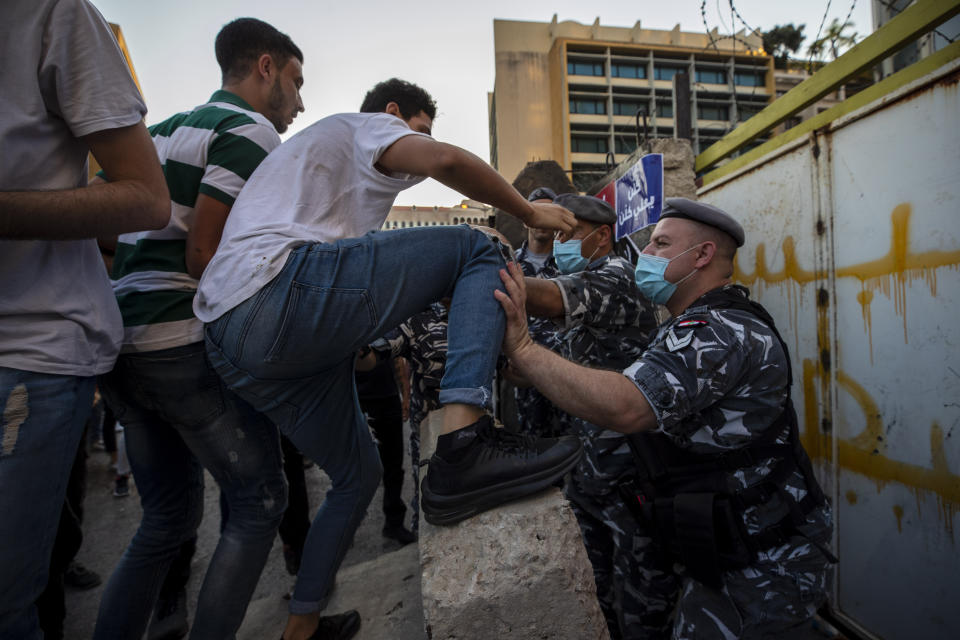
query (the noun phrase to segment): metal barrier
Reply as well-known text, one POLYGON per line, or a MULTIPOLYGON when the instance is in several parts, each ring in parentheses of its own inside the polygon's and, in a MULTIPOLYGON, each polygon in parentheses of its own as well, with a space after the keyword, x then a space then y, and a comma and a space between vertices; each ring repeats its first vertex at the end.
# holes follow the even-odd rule
MULTIPOLYGON (((775 101, 697 156, 694 170, 701 172, 714 166, 788 118, 814 103, 856 75, 894 53, 906 44, 960 13, 960 0, 919 0, 854 47, 775 101)), ((764 155, 773 149, 831 121, 897 88, 960 55, 959 43, 952 45, 888 78, 835 107, 742 155, 719 169, 704 175, 704 184, 714 181, 764 155), (871 93, 861 97, 867 90, 871 93)))

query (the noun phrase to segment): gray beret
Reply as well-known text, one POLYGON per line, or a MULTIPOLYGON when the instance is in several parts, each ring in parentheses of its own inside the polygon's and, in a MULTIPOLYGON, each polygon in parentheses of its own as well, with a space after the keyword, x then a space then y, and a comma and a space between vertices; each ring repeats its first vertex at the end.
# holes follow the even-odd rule
POLYGON ((707 225, 723 231, 733 238, 738 247, 743 246, 745 237, 743 229, 739 223, 727 213, 720 209, 707 203, 695 201, 685 198, 675 197, 666 199, 660 219, 671 218, 680 218, 687 219, 707 225))
POLYGON ((554 203, 562 206, 572 212, 577 219, 603 224, 616 224, 617 216, 613 208, 605 201, 595 197, 566 193, 559 195, 554 199, 554 203))
POLYGON ((556 193, 552 189, 545 187, 538 187, 531 192, 527 198, 528 201, 532 201, 544 199, 552 200, 556 197, 556 193))

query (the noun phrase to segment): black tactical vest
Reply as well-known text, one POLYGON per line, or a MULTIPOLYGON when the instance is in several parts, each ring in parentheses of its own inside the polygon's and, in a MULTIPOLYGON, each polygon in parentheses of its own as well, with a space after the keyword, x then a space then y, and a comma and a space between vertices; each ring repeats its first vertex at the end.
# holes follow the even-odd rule
MULTIPOLYGON (((800 442, 796 414, 790 395, 792 376, 788 351, 771 317, 762 306, 746 297, 746 288, 729 286, 706 293, 695 304, 715 309, 737 309, 753 314, 770 327, 783 348, 788 370, 787 400, 783 411, 762 438, 745 447, 717 454, 698 454, 676 446, 663 433, 643 432, 629 435, 629 441, 637 466, 636 476, 620 485, 621 496, 661 550, 685 566, 688 574, 706 585, 720 588, 722 571, 747 567, 755 561, 757 552, 782 544, 795 535, 803 535, 799 529, 810 512, 824 503, 825 497, 814 475, 810 461, 800 442), (788 508, 788 513, 780 520, 753 534, 748 534, 743 523, 743 512, 749 507, 764 504, 776 494, 788 508), (729 477, 735 470, 753 467, 767 459, 775 460, 763 482, 735 492, 729 491, 729 477), (798 502, 784 487, 786 481, 797 470, 803 476, 807 487, 807 494, 798 502), (783 444, 775 442, 784 433, 788 436, 783 444)), ((812 541, 832 562, 837 560, 817 541, 812 541)))

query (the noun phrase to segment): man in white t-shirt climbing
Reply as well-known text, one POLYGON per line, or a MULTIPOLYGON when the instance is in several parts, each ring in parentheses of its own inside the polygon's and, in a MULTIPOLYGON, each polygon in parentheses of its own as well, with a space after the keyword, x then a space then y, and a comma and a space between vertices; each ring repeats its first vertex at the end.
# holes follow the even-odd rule
POLYGON ((572 213, 555 204, 530 204, 495 171, 471 153, 429 137, 437 106, 424 89, 395 78, 379 84, 367 94, 359 114, 337 114, 314 123, 272 152, 249 179, 232 208, 217 251, 203 275, 193 307, 204 323, 210 360, 229 386, 277 423, 280 429, 330 476, 333 485, 318 512, 307 541, 284 637, 288 640, 310 637, 332 588, 336 571, 379 483, 381 469, 378 454, 357 402, 353 373, 355 351, 441 298, 451 298, 448 357, 439 399, 445 406, 443 431, 423 483, 423 509, 427 521, 449 525, 484 510, 549 486, 575 464, 581 452, 577 439, 524 439, 493 428, 489 414, 493 376, 505 326, 504 314, 493 295, 504 260, 487 236, 466 226, 417 228, 371 233, 382 226, 398 193, 428 177, 516 216, 528 226, 571 232, 576 224, 572 213))

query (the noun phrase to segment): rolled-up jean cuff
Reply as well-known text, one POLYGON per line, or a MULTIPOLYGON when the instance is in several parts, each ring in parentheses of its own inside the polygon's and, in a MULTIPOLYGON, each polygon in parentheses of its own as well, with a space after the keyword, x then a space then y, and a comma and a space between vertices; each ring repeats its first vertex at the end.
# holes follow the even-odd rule
POLYGON ((492 409, 492 393, 489 387, 478 387, 476 388, 464 388, 442 389, 439 394, 438 398, 441 405, 456 404, 464 404, 478 407, 488 410, 492 409))
POLYGON ((304 602, 291 597, 289 604, 289 613, 292 615, 304 615, 323 611, 326 607, 330 597, 329 595, 318 601, 304 602))

